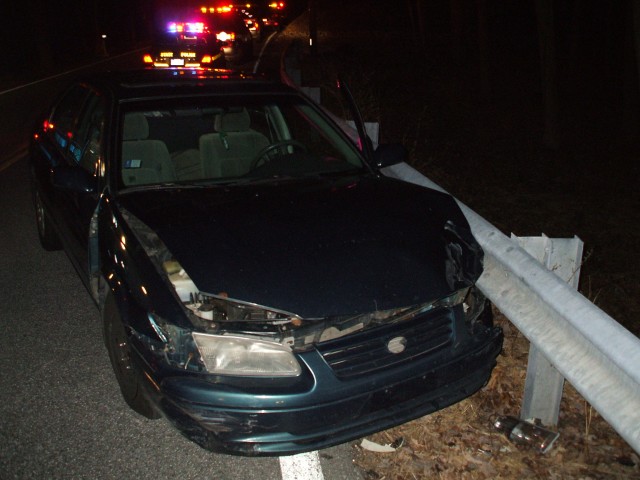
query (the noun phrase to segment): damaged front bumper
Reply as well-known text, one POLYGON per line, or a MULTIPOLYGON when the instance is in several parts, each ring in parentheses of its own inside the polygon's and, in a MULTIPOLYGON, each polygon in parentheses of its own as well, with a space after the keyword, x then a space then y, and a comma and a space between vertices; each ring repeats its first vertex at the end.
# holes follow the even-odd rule
MULTIPOLYGON (((149 392, 166 417, 188 438, 208 450, 223 453, 249 456, 288 455, 321 449, 356 439, 436 411, 466 398, 482 387, 488 380, 502 346, 503 336, 500 328, 490 328, 482 335, 475 336, 471 343, 444 349, 432 355, 426 355, 408 362, 366 374, 360 373, 352 376, 336 375, 336 371, 318 349, 298 354, 304 373, 296 380, 248 379, 234 383, 225 378, 188 375, 181 376, 171 375, 148 382, 149 392)), ((146 371, 147 380, 153 378, 154 372, 146 371)))

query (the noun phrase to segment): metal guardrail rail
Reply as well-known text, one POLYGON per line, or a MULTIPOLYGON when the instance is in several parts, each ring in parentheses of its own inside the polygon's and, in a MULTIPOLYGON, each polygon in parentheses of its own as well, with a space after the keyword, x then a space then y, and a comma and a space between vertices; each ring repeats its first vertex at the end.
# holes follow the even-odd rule
MULTIPOLYGON (((475 236, 485 251, 485 270, 478 282, 479 287, 496 306, 526 337, 627 442, 640 454, 640 340, 531 256, 513 240, 506 236, 464 204, 459 202, 475 236)), ((400 164, 384 169, 385 175, 442 191, 443 189, 407 164, 400 164)))
MULTIPOLYGON (((640 339, 634 335, 578 292, 574 287, 546 268, 519 245, 517 239, 510 239, 463 203, 456 199, 463 211, 475 236, 485 252, 484 271, 478 282, 479 288, 529 341, 538 351, 599 413, 629 444, 636 452, 640 453, 640 339)), ((383 168, 383 175, 442 191, 446 191, 406 163, 383 168)), ((285 52, 281 59, 281 76, 284 83, 303 89, 295 79, 301 77, 290 64, 290 52, 285 52)), ((338 122, 352 136, 353 130, 343 121, 338 122)))

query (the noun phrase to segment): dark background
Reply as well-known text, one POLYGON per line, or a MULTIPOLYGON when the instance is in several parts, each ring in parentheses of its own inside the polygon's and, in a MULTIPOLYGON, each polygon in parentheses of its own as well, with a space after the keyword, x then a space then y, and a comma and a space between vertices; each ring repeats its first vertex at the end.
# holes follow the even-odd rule
MULTIPOLYGON (((389 0, 336 2, 332 0, 288 0, 291 17, 312 8, 324 22, 333 17, 325 14, 337 8, 352 10, 352 30, 366 28, 382 32, 403 31, 405 36, 390 54, 404 61, 408 52, 416 58, 429 58, 429 68, 444 71, 457 66, 456 81, 467 80, 466 94, 487 102, 508 98, 515 102, 526 101, 517 87, 521 82, 538 87, 531 99, 541 109, 544 145, 556 148, 561 144, 585 140, 575 138, 577 128, 590 128, 598 143, 635 144, 639 118, 638 69, 634 44, 634 9, 632 0, 605 2, 594 0, 526 0, 511 2, 496 0, 389 0)), ((5 80, 15 77, 26 79, 49 75, 104 54, 114 54, 144 45, 150 41, 156 21, 162 12, 175 7, 195 8, 204 3, 192 0, 68 0, 62 2, 24 0, 12 3, 3 2, 3 26, 0 30, 2 46, 0 77, 5 80)), ((395 58, 381 57, 382 61, 393 64, 395 58)))
MULTIPOLYGON (((298 0, 289 2, 292 16, 309 12, 309 37, 317 31, 313 50, 302 34, 301 47, 307 55, 307 84, 326 89, 338 73, 348 79, 367 120, 379 122, 381 141, 402 142, 410 149, 410 163, 481 214, 506 234, 560 237, 579 236, 586 244, 580 291, 635 334, 640 334, 640 242, 639 153, 640 101, 638 71, 638 47, 640 35, 640 2, 629 0, 602 1, 596 0, 298 0)), ((160 0, 67 0, 63 2, 27 0, 2 5, 0 89, 40 78, 149 44, 157 16, 165 8, 199 2, 160 0), (104 45, 99 35, 104 32, 108 36, 104 45)))

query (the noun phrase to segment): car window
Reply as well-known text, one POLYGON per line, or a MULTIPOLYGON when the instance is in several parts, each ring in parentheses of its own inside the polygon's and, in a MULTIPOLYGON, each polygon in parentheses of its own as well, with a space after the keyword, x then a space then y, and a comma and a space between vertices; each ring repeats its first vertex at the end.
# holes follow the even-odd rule
POLYGON ((103 172, 100 167, 101 163, 102 148, 106 108, 106 100, 101 96, 93 94, 84 112, 74 139, 79 147, 74 153, 79 165, 90 173, 95 175, 99 175, 103 172))
POLYGON ((232 98, 233 96, 209 105, 183 103, 177 104, 164 103, 153 108, 149 106, 127 110, 122 119, 121 155, 119 169, 122 187, 182 182, 230 182, 279 177, 336 174, 363 169, 364 165, 360 153, 353 143, 332 123, 328 121, 315 107, 298 97, 232 98))
POLYGON ((76 85, 67 91, 55 108, 50 120, 50 127, 49 131, 55 143, 59 145, 61 149, 66 149, 72 136, 76 122, 89 93, 88 89, 81 85, 76 85))

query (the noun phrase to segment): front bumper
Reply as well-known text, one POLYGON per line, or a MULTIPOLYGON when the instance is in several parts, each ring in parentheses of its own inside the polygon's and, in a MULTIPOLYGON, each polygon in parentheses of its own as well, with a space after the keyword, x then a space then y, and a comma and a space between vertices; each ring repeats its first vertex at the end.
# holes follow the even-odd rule
POLYGON ((488 380, 502 346, 503 336, 501 329, 493 328, 480 340, 460 351, 437 358, 428 357, 371 374, 345 379, 337 378, 318 351, 306 352, 299 357, 307 369, 308 378, 295 388, 284 388, 272 385, 264 388, 255 384, 245 388, 232 387, 194 376, 170 376, 148 385, 151 396, 168 419, 188 438, 208 450, 224 453, 249 456, 266 455, 290 455, 324 448, 353 440, 400 424, 436 411, 462 400, 480 389, 488 380))

